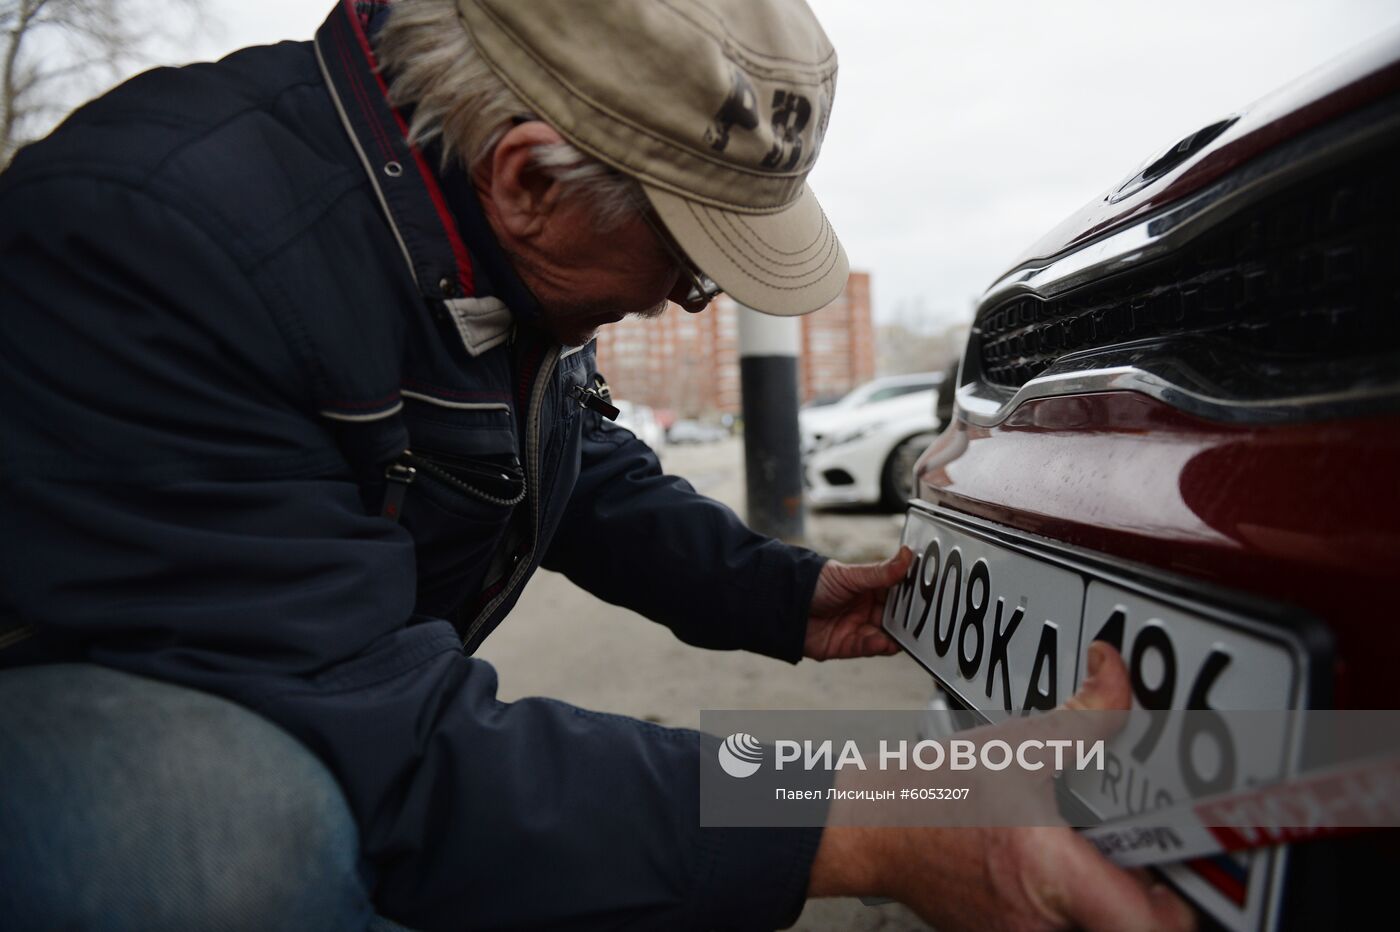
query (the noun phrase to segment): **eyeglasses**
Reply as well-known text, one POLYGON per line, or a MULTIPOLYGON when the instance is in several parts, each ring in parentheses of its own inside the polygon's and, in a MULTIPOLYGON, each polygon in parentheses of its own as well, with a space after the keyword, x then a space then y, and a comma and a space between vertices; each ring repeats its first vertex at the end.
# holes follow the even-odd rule
POLYGON ((724 291, 718 284, 695 265, 673 239, 653 210, 645 210, 642 215, 675 263, 689 278, 690 286, 685 298, 685 304, 709 303, 724 291))

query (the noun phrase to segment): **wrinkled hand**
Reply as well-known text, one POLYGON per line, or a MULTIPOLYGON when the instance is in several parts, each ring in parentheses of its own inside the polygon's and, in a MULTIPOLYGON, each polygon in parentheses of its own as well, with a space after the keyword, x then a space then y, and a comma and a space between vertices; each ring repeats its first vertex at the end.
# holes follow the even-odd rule
POLYGON ((852 565, 830 560, 822 569, 811 603, 803 655, 816 660, 889 655, 898 652, 899 646, 880 627, 888 589, 899 582, 907 570, 914 554, 906 547, 902 547, 893 557, 880 563, 852 565))
MULTIPOLYGON (((840 825, 835 803, 813 865, 809 895, 887 895, 902 901, 942 932, 1053 932, 1072 928, 1100 932, 1131 930, 1174 932, 1194 929, 1194 914, 1182 900, 1143 871, 1127 871, 1110 863, 1085 839, 1068 827, 872 827, 840 825)), ((1095 642, 1089 652, 1089 673, 1078 692, 1061 708, 1096 711, 1126 710, 1130 704, 1129 676, 1120 655, 1106 644, 1095 642)), ((1023 732, 1045 726, 1033 718, 1015 722, 1009 727, 1023 732)), ((1117 716, 1093 720, 1110 731, 1122 722, 1117 716)), ((855 773, 853 780, 869 779, 855 773)))

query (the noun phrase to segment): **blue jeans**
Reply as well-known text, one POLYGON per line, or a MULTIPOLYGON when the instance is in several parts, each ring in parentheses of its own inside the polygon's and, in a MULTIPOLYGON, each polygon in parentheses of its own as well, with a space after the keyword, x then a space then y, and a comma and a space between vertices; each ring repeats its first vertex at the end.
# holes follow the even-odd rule
POLYGON ((388 930, 402 928, 375 916, 359 863, 357 827, 335 780, 315 756, 273 724, 239 706, 208 694, 91 665, 65 664, 0 671, 0 925, 12 932, 34 929, 161 930, 388 930))

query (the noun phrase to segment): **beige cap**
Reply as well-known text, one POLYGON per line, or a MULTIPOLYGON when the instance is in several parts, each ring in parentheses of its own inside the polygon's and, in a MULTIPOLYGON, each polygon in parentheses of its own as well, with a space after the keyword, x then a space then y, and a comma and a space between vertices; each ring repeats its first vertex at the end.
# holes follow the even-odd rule
POLYGON ((849 274, 846 254, 805 180, 819 152, 833 100, 837 67, 836 53, 804 0, 457 0, 462 18, 483 58, 531 109, 581 149, 640 181, 665 225, 693 261, 737 301, 773 315, 803 314, 824 306, 840 293, 849 274))

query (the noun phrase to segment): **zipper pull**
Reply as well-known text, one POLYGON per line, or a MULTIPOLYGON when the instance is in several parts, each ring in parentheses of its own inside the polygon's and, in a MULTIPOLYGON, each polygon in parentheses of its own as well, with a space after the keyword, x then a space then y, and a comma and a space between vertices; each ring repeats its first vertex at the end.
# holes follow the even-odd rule
POLYGON ((611 421, 615 421, 621 412, 618 408, 604 400, 599 390, 576 386, 570 391, 581 408, 592 410, 611 421))
POLYGON ((408 487, 416 479, 416 469, 408 463, 412 456, 411 451, 405 450, 396 462, 389 465, 385 470, 386 486, 381 511, 381 516, 397 522, 400 516, 401 509, 408 487))

